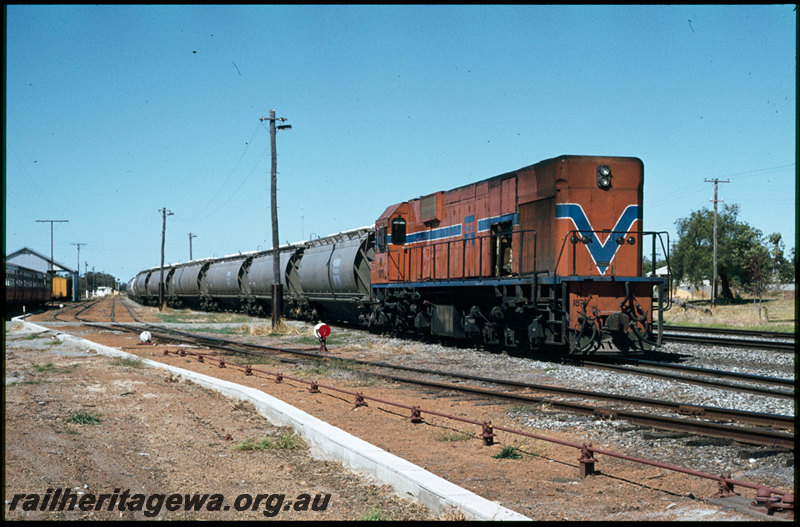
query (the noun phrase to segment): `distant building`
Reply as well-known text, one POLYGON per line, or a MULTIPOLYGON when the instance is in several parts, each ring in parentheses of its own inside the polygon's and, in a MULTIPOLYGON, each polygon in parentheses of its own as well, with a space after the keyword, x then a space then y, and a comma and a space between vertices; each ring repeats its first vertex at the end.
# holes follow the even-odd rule
POLYGON ((23 248, 6 256, 5 262, 42 272, 50 272, 51 268, 54 274, 61 276, 72 275, 73 279, 72 301, 77 301, 78 297, 78 272, 60 263, 53 261, 48 257, 29 248, 23 248))
MULTIPOLYGON (((51 262, 50 258, 28 248, 23 248, 11 254, 6 257, 6 262, 42 272, 47 272, 51 270, 51 262)), ((61 264, 54 261, 52 268, 55 274, 66 273, 74 274, 76 271, 61 264)))
POLYGON ((111 295, 114 293, 113 288, 108 286, 101 286, 91 293, 92 298, 99 298, 111 295))

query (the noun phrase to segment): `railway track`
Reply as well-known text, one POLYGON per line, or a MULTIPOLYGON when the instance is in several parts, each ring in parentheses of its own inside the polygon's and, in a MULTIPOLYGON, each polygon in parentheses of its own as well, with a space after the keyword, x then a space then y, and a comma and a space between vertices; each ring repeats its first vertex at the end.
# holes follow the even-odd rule
POLYGON ((664 330, 664 338, 668 341, 746 348, 756 348, 786 352, 794 352, 796 343, 794 335, 790 333, 748 330, 739 330, 716 328, 705 328, 682 326, 666 326, 664 330))
MULTIPOLYGON (((568 359, 568 363, 583 366, 676 381, 714 388, 752 393, 781 398, 794 398, 795 379, 789 379, 707 368, 619 356, 593 357, 589 360, 583 359, 568 359), (757 383, 757 385, 740 384, 744 383, 757 383), (759 385, 773 386, 775 389, 759 385), (731 384, 732 380, 738 384, 731 384)), ((269 351, 281 351, 289 353, 305 353, 299 350, 282 349, 266 346, 243 344, 212 337, 195 335, 200 344, 216 346, 223 348, 232 344, 247 346, 269 351)), ((126 309, 115 312, 116 298, 111 309, 111 320, 117 322, 116 313, 124 313, 123 317, 140 323, 127 304, 120 302, 126 309)), ((169 332, 186 336, 188 332, 179 332, 154 325, 142 323, 152 331, 161 332, 162 336, 169 338, 169 332)), ((82 313, 93 307, 96 301, 77 308, 75 318, 80 319, 77 314, 82 313)), ((91 323, 91 320, 83 319, 82 321, 91 323)))
MULTIPOLYGON (((324 357, 315 352, 306 352, 309 358, 326 360, 330 359, 357 364, 403 371, 404 375, 391 374, 378 371, 358 371, 400 382, 526 404, 546 405, 550 409, 607 419, 624 419, 634 424, 673 431, 679 431, 712 437, 734 439, 745 443, 794 449, 793 416, 748 412, 655 400, 526 383, 513 383, 497 379, 456 374, 434 370, 415 368, 335 357, 324 357), (614 405, 620 404, 652 407, 670 411, 681 415, 751 424, 763 427, 774 427, 780 429, 758 428, 743 428, 717 422, 693 420, 649 413, 612 406, 600 407, 595 405, 553 399, 551 395, 556 395, 601 400, 614 405), (494 390, 460 384, 461 379, 539 392, 547 396, 536 396, 523 393, 494 390), (440 382, 409 376, 409 371, 428 376, 444 376, 457 381, 449 383, 440 382)), ((253 354, 252 346, 228 343, 222 349, 236 353, 253 354)), ((187 339, 192 344, 208 344, 209 338, 187 339)), ((302 353, 298 350, 269 348, 270 350, 295 354, 302 353)), ((214 359, 203 353, 204 360, 214 359)), ((273 376, 281 375, 274 371, 273 376)))
POLYGON ((607 361, 594 360, 578 362, 582 365, 624 373, 653 376, 663 379, 670 379, 682 382, 720 389, 751 393, 768 396, 791 399, 795 398, 795 380, 791 379, 757 375, 677 364, 657 362, 639 359, 611 359, 607 361), (757 384, 741 384, 741 382, 752 382, 757 384), (701 375, 704 377, 695 377, 687 374, 701 375), (778 388, 766 387, 762 385, 774 386, 778 388), (740 383, 731 384, 732 380, 740 383))
MULTIPOLYGON (((162 339, 251 356, 279 352, 296 356, 295 361, 308 361, 333 360, 359 366, 359 371, 397 381, 444 390, 449 390, 517 403, 546 405, 550 408, 566 412, 608 419, 623 419, 638 425, 715 437, 736 439, 740 442, 794 449, 794 417, 790 416, 751 412, 612 394, 522 382, 513 382, 501 379, 389 364, 384 362, 369 361, 319 353, 313 349, 286 348, 243 343, 220 338, 194 334, 150 324, 139 324, 135 328, 119 323, 114 323, 114 328, 137 332, 145 328, 152 334, 162 339), (554 400, 553 396, 602 401, 605 406, 570 400, 554 400), (473 385, 465 385, 464 380, 494 387, 490 389, 473 385), (644 407, 672 415, 641 412, 644 407), (749 428, 730 426, 730 422, 749 424, 749 428), (443 382, 433 378, 445 378, 452 382, 443 382)), ((202 353, 203 357, 214 360, 213 353, 202 353)), ((283 358, 283 362, 294 362, 283 358)), ((791 396, 784 393, 777 396, 791 396)), ((774 395, 767 392, 761 395, 774 395)))
MULTIPOLYGON (((113 303, 110 316, 112 323, 97 322, 81 316, 95 306, 94 302, 77 308, 71 315, 78 321, 96 326, 139 333, 145 328, 155 337, 170 341, 250 356, 262 356, 266 353, 280 353, 294 355, 296 361, 336 361, 360 366, 359 371, 391 380, 518 403, 534 405, 544 405, 559 411, 608 419, 624 419, 634 424, 713 437, 736 439, 740 442, 794 449, 794 417, 689 404, 524 382, 515 382, 502 379, 342 357, 331 354, 321 354, 315 349, 288 348, 245 343, 172 329, 140 322, 127 305, 122 303, 129 317, 137 321, 135 327, 116 321, 119 312, 113 303), (671 415, 641 412, 645 407, 671 415), (464 380, 493 387, 488 388, 464 384, 464 380), (603 406, 581 402, 587 400, 602 401, 603 406), (746 424, 751 427, 730 426, 730 422, 746 424), (553 399, 554 396, 579 400, 553 399), (435 379, 448 379, 450 383, 435 379)), ((748 386, 732 385, 728 382, 672 375, 673 380, 714 387, 732 389, 776 397, 794 397, 792 393, 748 386)), ((739 373, 684 367, 682 369, 713 375, 774 383, 793 388, 794 382, 786 379, 763 378, 739 373)), ((640 368, 636 370, 618 365, 584 362, 584 365, 664 378, 665 374, 640 368)), ((213 351, 202 355, 213 360, 213 351)), ((103 319, 109 317, 107 311, 100 314, 103 319)), ((659 367, 663 365, 650 364, 646 366, 659 367)))
MULTIPOLYGON (((168 329, 140 322, 120 323, 126 318, 118 302, 118 310, 110 315, 114 323, 108 324, 108 311, 79 308, 71 310, 89 326, 138 333, 147 330, 155 335, 157 347, 128 347, 131 340, 115 330, 116 336, 106 334, 99 341, 115 339, 113 345, 125 350, 140 348, 148 358, 170 349, 182 350, 168 352, 173 358, 164 357, 165 362, 216 376, 217 365, 227 364, 228 370, 218 370, 222 378, 253 386, 279 381, 281 373, 266 371, 267 365, 296 364, 284 370, 297 377, 283 376, 288 383, 275 391, 297 396, 301 407, 327 408, 327 412, 335 411, 346 423, 356 415, 348 408, 333 410, 355 396, 357 408, 360 395, 363 403, 377 401, 377 415, 387 412, 395 417, 389 423, 375 424, 380 430, 392 428, 391 437, 412 436, 422 441, 433 430, 443 426, 447 430, 457 430, 460 426, 446 423, 434 417, 443 417, 478 426, 479 439, 491 439, 492 430, 499 434, 501 444, 516 444, 527 439, 542 440, 581 450, 579 466, 583 477, 585 468, 592 472, 596 454, 645 464, 704 478, 732 490, 734 486, 757 489, 760 496, 775 494, 793 499, 791 492, 764 487, 777 483, 763 480, 757 483, 730 479, 730 471, 753 466, 754 458, 758 459, 759 470, 766 469, 772 474, 784 474, 784 460, 793 457, 793 431, 789 431, 787 421, 770 423, 770 415, 766 414, 744 426, 733 426, 718 421, 735 420, 728 415, 700 414, 716 408, 700 408, 694 405, 652 410, 670 414, 675 422, 669 428, 663 416, 656 416, 658 421, 648 422, 649 414, 641 411, 645 406, 643 400, 633 398, 617 403, 603 399, 587 405, 587 394, 569 396, 535 391, 530 385, 517 387, 505 379, 472 378, 463 374, 455 377, 449 372, 440 372, 421 367, 419 373, 408 369, 379 371, 379 366, 360 365, 353 361, 358 367, 344 366, 340 371, 337 363, 347 362, 337 357, 328 365, 323 366, 319 361, 326 358, 315 349, 304 347, 293 348, 251 345, 233 342, 238 349, 227 349, 226 340, 198 334, 193 347, 174 347, 163 345, 166 339, 178 340, 179 335, 167 332, 161 336, 161 331, 168 329), (412 382, 423 389, 410 392, 397 389, 393 382, 377 393, 366 395, 337 386, 324 386, 321 381, 331 383, 330 379, 348 379, 346 386, 366 386, 360 378, 364 368, 370 376, 382 375, 397 382, 412 382), (559 430, 582 435, 587 432, 590 438, 623 446, 646 457, 637 458, 595 447, 590 443, 572 443, 559 437, 538 435, 540 430, 559 430), (397 417, 403 417, 403 410, 413 412, 409 419, 414 423, 414 415, 426 417, 424 427, 410 427, 406 433, 405 425, 397 426, 397 417), (466 417, 474 413, 499 422, 522 422, 524 427, 516 429, 484 422, 466 417), (694 421, 707 422, 717 425, 716 429, 697 430, 693 425, 694 421), (409 398, 421 400, 424 409, 407 402, 409 398), (265 362, 257 359, 266 355, 275 357, 265 362), (325 394, 315 395, 311 387, 316 387, 325 394), (455 415, 440 413, 454 407, 455 415), (242 377, 242 381, 237 380, 237 375, 248 374, 255 377, 242 377), (277 351, 294 352, 291 358, 277 351), (652 428, 679 432, 648 431, 652 428), (371 395, 393 399, 386 402, 371 395), (308 395, 300 382, 309 385, 308 395), (567 417, 567 413, 590 417, 567 417), (504 384, 489 384, 490 379, 504 384), (438 400, 429 406, 426 400, 438 400), (400 413, 388 405, 403 409, 400 413), (319 369, 308 369, 309 363, 319 369), (571 401, 566 397, 584 400, 571 401), (243 358, 231 356, 235 352, 243 358), (707 447, 713 447, 713 452, 709 453, 707 447), (406 405, 395 403, 406 400, 406 405), (550 415, 550 409, 559 411, 550 415), (606 419, 619 421, 606 423, 606 419), (726 478, 720 469, 729 474, 726 478)), ((501 358, 484 359, 489 353, 461 353, 456 350, 425 345, 425 356, 447 367, 455 356, 462 357, 456 364, 479 371, 501 372, 490 365, 506 364, 506 360, 501 358), (478 370, 473 365, 482 365, 478 370)), ((537 371, 547 372, 551 369, 558 370, 558 378, 581 379, 595 378, 592 374, 586 375, 577 368, 549 367, 538 361, 537 371)), ((401 343, 397 348, 374 350, 378 355, 408 357, 420 351, 415 345, 409 347, 410 355, 401 343)), ((355 349, 340 348, 347 355, 371 359, 372 352, 356 345, 355 349)), ((375 416, 375 411, 366 411, 356 422, 375 416)), ((606 379, 605 384, 616 376, 601 373, 597 377, 606 379)), ((508 360, 509 369, 517 368, 517 359, 508 360)), ((739 396, 731 397, 724 395, 721 400, 739 401, 739 396)), ((538 378, 539 372, 519 377, 538 378)), ((773 407, 783 410, 788 404, 782 403, 773 407)), ((619 385, 627 384, 633 378, 629 377, 619 385)), ((789 482, 776 484, 793 486, 790 477, 789 482)), ((752 403, 743 407, 759 409, 752 403)), ((627 391, 647 395, 647 391, 627 391)), ((68 311, 58 318, 65 321, 68 311)), ((642 381, 634 381, 633 386, 640 386, 642 381)), ((662 383, 661 391, 671 383, 662 383)))

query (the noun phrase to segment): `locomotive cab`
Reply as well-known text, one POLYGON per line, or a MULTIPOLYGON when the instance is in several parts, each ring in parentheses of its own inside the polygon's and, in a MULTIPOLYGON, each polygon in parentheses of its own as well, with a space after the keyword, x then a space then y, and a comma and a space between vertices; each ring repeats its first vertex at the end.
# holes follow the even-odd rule
POLYGON ((414 216, 407 202, 405 202, 388 208, 375 224, 376 235, 375 240, 375 264, 371 266, 371 283, 386 283, 406 280, 406 253, 405 246, 408 239, 408 226, 414 223, 414 216))

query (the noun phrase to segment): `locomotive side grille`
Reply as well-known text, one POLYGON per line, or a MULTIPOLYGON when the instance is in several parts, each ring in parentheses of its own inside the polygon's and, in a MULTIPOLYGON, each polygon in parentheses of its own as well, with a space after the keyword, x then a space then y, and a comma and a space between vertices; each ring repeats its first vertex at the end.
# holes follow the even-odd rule
POLYGON ((426 196, 420 198, 420 212, 422 221, 425 222, 437 219, 437 204, 436 202, 437 194, 426 196))

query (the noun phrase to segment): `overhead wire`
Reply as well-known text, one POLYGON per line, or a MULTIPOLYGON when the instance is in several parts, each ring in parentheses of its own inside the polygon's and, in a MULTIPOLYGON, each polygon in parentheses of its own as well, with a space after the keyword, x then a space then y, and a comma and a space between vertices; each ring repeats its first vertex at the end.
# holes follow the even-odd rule
MULTIPOLYGON (((193 217, 188 219, 192 221, 197 220, 201 213, 208 208, 211 204, 215 202, 217 198, 222 191, 226 187, 241 163, 251 144, 258 130, 264 123, 258 122, 249 140, 245 143, 245 147, 235 165, 231 170, 225 180, 209 199, 207 203, 197 211, 193 217)), ((236 194, 243 184, 243 181, 236 190, 225 202, 226 203, 236 194)), ((215 212, 198 219, 205 219, 217 212, 219 208, 214 211, 215 212)), ((251 174, 247 174, 245 180, 249 178, 251 174)))
POLYGON ((262 151, 256 162, 248 173, 233 192, 229 196, 229 197, 220 203, 220 205, 208 214, 200 218, 195 217, 191 220, 196 221, 204 220, 212 216, 221 210, 237 194, 242 187, 250 178, 260 164, 266 153, 270 149, 268 144, 262 151))
MULTIPOLYGON (((697 193, 704 185, 705 181, 698 181, 697 183, 693 183, 686 186, 675 189, 670 193, 665 195, 659 196, 657 202, 649 205, 649 208, 658 208, 676 201, 690 195, 697 193)), ((752 170, 736 173, 720 176, 717 178, 741 179, 778 172, 795 167, 795 163, 791 163, 783 165, 752 170)))

